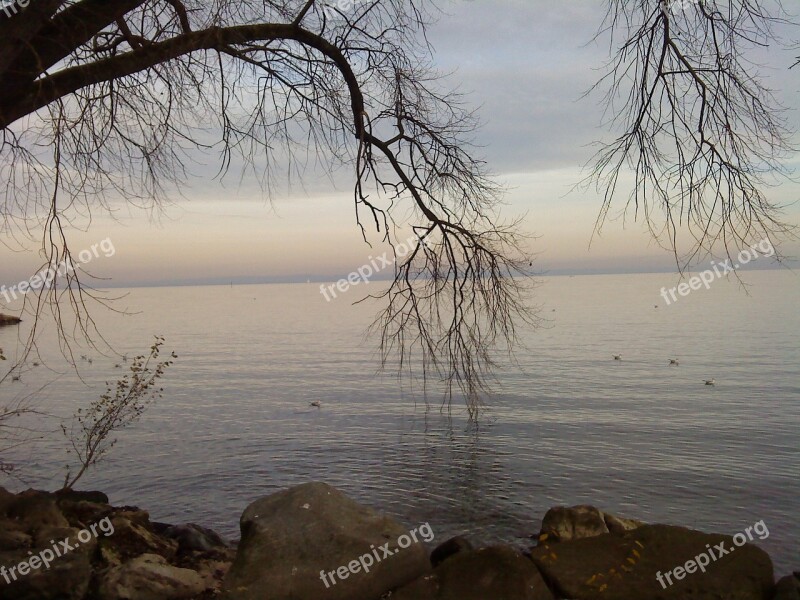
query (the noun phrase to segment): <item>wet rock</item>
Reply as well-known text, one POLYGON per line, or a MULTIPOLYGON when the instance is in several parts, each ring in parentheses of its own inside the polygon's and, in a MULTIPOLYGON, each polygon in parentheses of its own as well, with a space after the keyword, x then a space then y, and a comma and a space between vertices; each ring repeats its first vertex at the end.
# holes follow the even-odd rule
POLYGON ((465 538, 461 536, 457 536, 448 540, 440 545, 432 552, 430 557, 431 563, 434 568, 449 558, 461 552, 471 551, 473 548, 472 544, 465 538))
POLYGON ((408 529, 395 521, 355 502, 336 489, 323 483, 308 483, 256 500, 245 510, 240 521, 242 536, 235 561, 223 584, 223 597, 227 600, 280 600, 284 599, 301 600, 375 600, 390 590, 408 583, 431 569, 427 553, 422 543, 413 543, 405 548, 398 548, 398 538, 409 533, 408 529))
POLYGON ((608 534, 552 544, 544 543, 531 551, 532 559, 554 590, 563 597, 579 600, 595 600, 601 597, 607 600, 675 599, 712 600, 762 600, 769 597, 773 583, 773 570, 771 560, 765 552, 750 543, 736 548, 730 536, 703 533, 685 528, 661 525, 646 525, 620 535, 608 534), (721 543, 729 552, 715 560, 709 558, 708 565, 699 570, 696 562, 691 566, 687 563, 721 543), (662 584, 657 577, 660 573, 662 584))
POLYGON ((501 545, 472 551, 459 552, 442 563, 430 574, 422 577, 398 590, 391 596, 392 600, 484 600, 491 599, 514 600, 553 600, 553 596, 539 572, 532 562, 510 548, 501 545))

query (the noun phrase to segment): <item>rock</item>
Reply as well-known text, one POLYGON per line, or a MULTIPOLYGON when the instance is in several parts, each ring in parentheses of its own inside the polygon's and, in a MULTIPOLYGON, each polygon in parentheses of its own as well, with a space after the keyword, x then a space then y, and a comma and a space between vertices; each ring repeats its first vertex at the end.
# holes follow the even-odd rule
MULTIPOLYGON (((189 527, 188 548, 182 556, 177 556, 178 541, 156 532, 147 512, 133 507, 114 508, 107 503, 107 497, 99 492, 59 492, 52 494, 30 490, 14 496, 0 487, 0 568, 0 600, 99 600, 99 587, 103 586, 104 598, 118 600, 139 599, 150 600, 211 597, 217 592, 234 556, 234 551, 226 546, 214 546, 222 540, 214 532, 195 525, 175 528, 179 532, 189 527), (36 564, 19 571, 19 565, 30 561, 32 557, 38 557, 36 564), (41 557, 47 551, 53 558, 44 565, 41 557), (82 541, 78 535, 85 528, 82 541), (213 546, 209 551, 202 550, 206 546, 213 546), (60 543, 66 539, 67 548, 60 543), (59 553, 53 556, 55 546, 59 553)), ((172 527, 164 524, 162 532, 172 527)))
POLYGON ((160 523, 152 523, 155 532, 178 544, 177 554, 172 562, 177 567, 188 568, 197 572, 203 581, 207 591, 215 597, 219 592, 223 580, 228 572, 236 554, 235 550, 228 546, 224 539, 213 531, 195 524, 190 524, 174 526, 160 523))
POLYGON ((619 534, 633 530, 646 524, 637 520, 618 517, 604 512, 604 521, 610 533, 619 534))
POLYGON ((32 537, 26 531, 24 526, 17 521, 0 517, 0 551, 6 551, 32 547, 32 537))
POLYGON ((143 554, 157 554, 169 560, 173 558, 177 551, 178 544, 173 540, 159 536, 153 530, 149 520, 149 515, 143 511, 118 511, 110 517, 114 530, 113 536, 100 539, 103 557, 109 564, 116 565, 143 554))
POLYGON ((395 521, 353 501, 336 489, 323 483, 308 483, 256 500, 243 513, 240 522, 242 536, 235 561, 223 584, 223 598, 230 600, 286 600, 375 600, 390 590, 407 584, 431 569, 427 553, 422 543, 411 543, 408 530, 395 521), (398 548, 399 538, 410 543, 408 547, 398 548))
POLYGON ((431 554, 430 560, 433 567, 436 567, 447 559, 461 552, 469 551, 473 549, 472 544, 465 538, 461 536, 456 536, 439 545, 431 554))
POLYGON ((191 598, 205 591, 206 585, 201 576, 193 570, 170 566, 162 556, 151 554, 144 554, 120 566, 112 568, 102 579, 98 591, 99 600, 181 600, 191 598))
POLYGON ((750 543, 736 548, 730 536, 703 533, 685 528, 661 525, 646 525, 620 535, 610 534, 554 544, 545 544, 531 550, 532 559, 556 593, 563 597, 581 600, 602 598, 606 600, 674 599, 711 600, 762 600, 769 597, 773 583, 773 570, 771 560, 765 552, 750 543), (687 562, 710 550, 716 554, 715 548, 721 543, 733 551, 714 560, 707 556, 709 563, 701 573, 695 562, 691 573, 687 572, 687 562), (677 567, 681 569, 679 580, 674 571, 677 567), (663 586, 657 578, 657 574, 661 575, 663 586))
POLYGON ((601 535, 609 532, 618 534, 635 529, 643 525, 641 521, 618 517, 604 512, 595 507, 587 505, 580 505, 571 507, 554 507, 547 512, 543 520, 538 541, 550 543, 560 541, 566 541, 601 535))
POLYGON ((495 546, 472 551, 462 551, 452 556, 438 566, 434 571, 399 589, 391 596, 391 600, 485 600, 489 599, 516 600, 553 600, 553 596, 536 567, 528 560, 512 549, 504 546, 495 546))
POLYGON ((224 560, 220 560, 204 558, 198 560, 193 563, 191 568, 199 574, 207 590, 211 590, 215 592, 221 588, 221 584, 230 568, 233 556, 224 560))
POLYGON ((92 502, 84 501, 73 502, 69 501, 60 501, 59 506, 62 513, 69 522, 72 527, 84 528, 113 515, 114 511, 113 507, 106 504, 100 504, 92 502))
POLYGON ((559 541, 566 541, 596 536, 609 533, 603 514, 600 510, 592 506, 584 505, 570 507, 555 507, 548 510, 542 522, 540 540, 548 542, 559 541), (542 536, 547 537, 542 540, 542 536))
POLYGON ((55 492, 55 496, 59 503, 65 501, 74 503, 81 502, 90 502, 96 504, 109 504, 109 499, 107 495, 102 492, 96 491, 77 491, 70 489, 63 489, 55 492))
POLYGON ((6 513, 8 517, 19 521, 29 530, 34 531, 46 527, 68 527, 69 523, 60 510, 53 496, 44 492, 33 490, 28 490, 17 495, 8 507, 6 513))
POLYGON ((35 546, 30 552, 22 551, 0 553, 0 564, 6 568, 9 582, 6 586, 6 580, 0 581, 0 600, 82 600, 88 591, 92 574, 91 559, 96 543, 94 539, 82 545, 77 537, 78 529, 47 526, 40 529, 37 537, 35 546), (39 557, 40 563, 43 553, 48 550, 53 554, 52 539, 60 555, 49 561, 49 569, 45 564, 29 564, 33 557, 39 557), (29 573, 19 573, 19 565, 24 561, 30 565, 29 573), (67 550, 60 544, 63 539, 73 549, 67 550), (15 569, 12 574, 11 567, 15 569))
POLYGON ((780 579, 775 586, 775 594, 771 600, 800 600, 800 580, 795 572, 794 576, 786 576, 780 579))
POLYGON ((16 495, 8 491, 4 488, 0 487, 0 515, 6 515, 8 510, 16 501, 16 495))
POLYGON ((166 526, 161 533, 167 537, 175 540, 178 544, 178 552, 184 553, 185 552, 198 551, 207 552, 219 547, 227 547, 227 544, 223 538, 213 531, 195 524, 190 523, 185 525, 171 526, 166 526))

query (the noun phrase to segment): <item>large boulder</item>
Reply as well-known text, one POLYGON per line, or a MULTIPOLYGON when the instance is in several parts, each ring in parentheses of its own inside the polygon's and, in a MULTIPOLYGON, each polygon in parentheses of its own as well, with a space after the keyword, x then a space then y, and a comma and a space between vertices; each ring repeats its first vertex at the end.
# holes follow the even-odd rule
POLYGON ((411 543, 410 531, 395 521, 355 502, 336 489, 323 483, 308 483, 268 496, 252 503, 244 512, 240 520, 241 538, 236 558, 223 584, 223 597, 229 600, 319 600, 376 600, 389 591, 410 582, 431 569, 421 535, 414 532, 418 542, 411 543))
POLYGON ((643 523, 635 520, 622 518, 606 513, 593 506, 585 505, 569 507, 556 506, 548 510, 543 520, 539 537, 541 541, 550 543, 558 541, 566 541, 602 535, 610 532, 619 533, 640 527, 643 523))
POLYGON ((662 525, 646 525, 621 534, 609 534, 553 544, 544 543, 531 551, 532 559, 555 591, 563 597, 579 600, 595 600, 601 597, 606 600, 680 599, 705 600, 766 600, 773 588, 773 567, 768 554, 750 543, 737 547, 730 536, 703 533, 685 528, 662 525), (717 549, 720 543, 727 554, 717 549), (697 562, 707 562, 701 569, 697 562))
POLYGON ((532 562, 511 548, 500 546, 495 546, 472 551, 459 552, 443 562, 430 574, 424 576, 400 589, 391 596, 392 600, 486 600, 491 599, 514 600, 553 600, 553 596, 539 572, 532 562))

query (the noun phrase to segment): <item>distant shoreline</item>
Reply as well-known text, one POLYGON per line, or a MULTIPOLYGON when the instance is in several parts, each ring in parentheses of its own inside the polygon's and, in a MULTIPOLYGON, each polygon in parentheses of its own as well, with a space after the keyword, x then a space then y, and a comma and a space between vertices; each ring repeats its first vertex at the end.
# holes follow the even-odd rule
MULTIPOLYGON (((319 275, 278 278, 261 278, 250 280, 213 279, 208 281, 186 280, 180 280, 165 282, 151 282, 147 281, 138 283, 104 281, 103 289, 132 289, 155 288, 184 287, 210 287, 270 285, 284 285, 303 284, 314 285, 335 283, 339 278, 319 275)), ((659 275, 672 275, 679 277, 679 273, 673 270, 623 271, 614 271, 576 272, 560 269, 555 269, 550 271, 530 273, 532 278, 550 278, 608 276, 659 275)), ((752 266, 742 267, 736 272, 745 273, 773 271, 794 272, 791 266, 776 266, 760 267, 753 262, 752 266)), ((391 277, 377 275, 370 280, 376 283, 392 281, 391 277)), ((687 271, 684 277, 689 277, 694 271, 687 271)))

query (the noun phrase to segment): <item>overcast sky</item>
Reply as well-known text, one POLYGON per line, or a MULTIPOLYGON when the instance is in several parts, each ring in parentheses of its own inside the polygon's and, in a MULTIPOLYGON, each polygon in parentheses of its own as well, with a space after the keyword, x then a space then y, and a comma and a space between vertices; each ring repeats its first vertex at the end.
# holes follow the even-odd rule
MULTIPOLYGON (((612 220, 589 248, 600 200, 591 193, 569 191, 582 178, 582 168, 591 155, 590 143, 606 135, 601 126, 602 113, 596 97, 580 98, 595 81, 608 53, 608 46, 591 41, 601 23, 603 2, 586 0, 453 0, 430 36, 435 48, 435 66, 450 74, 450 84, 468 94, 468 101, 478 109, 484 124, 477 137, 491 170, 509 187, 507 216, 527 214, 523 227, 536 237, 531 249, 539 254, 537 269, 552 272, 632 272, 670 269, 673 257, 654 245, 640 224, 612 220)), ((98 258, 90 270, 120 285, 134 284, 278 280, 333 280, 354 270, 376 251, 365 245, 355 224, 352 197, 347 186, 336 187, 314 174, 312 180, 283 189, 269 204, 260 195, 255 181, 233 177, 221 183, 199 177, 156 219, 124 209, 114 219, 95 217, 88 231, 72 233, 72 246, 76 251, 110 237, 116 250, 114 258, 98 258)), ((773 48, 769 54, 773 85, 791 108, 800 88, 800 69, 788 70, 792 54, 773 48)), ((22 254, 0 249, 0 282, 9 285, 31 274, 37 263, 36 253, 22 254)), ((768 193, 783 204, 795 202, 800 194, 800 185, 786 185, 768 193)), ((216 171, 215 156, 208 156, 208 172, 216 171)), ((790 208, 791 221, 798 222, 798 208, 790 208)), ((790 113, 790 122, 798 124, 797 114, 790 113)))

